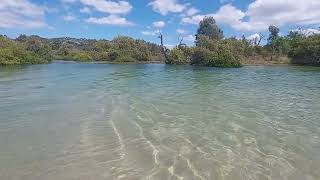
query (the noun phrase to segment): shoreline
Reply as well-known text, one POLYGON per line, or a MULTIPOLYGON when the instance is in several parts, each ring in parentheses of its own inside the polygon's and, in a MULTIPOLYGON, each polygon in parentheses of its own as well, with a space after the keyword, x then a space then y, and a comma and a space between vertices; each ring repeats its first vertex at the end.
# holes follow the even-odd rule
MULTIPOLYGON (((77 63, 82 64, 80 63, 87 64, 121 64, 125 65, 125 64, 129 65, 140 64, 166 64, 165 62, 161 61, 156 61, 130 62, 122 62, 102 61, 83 61, 65 60, 54 60, 48 63, 42 63, 42 64, 61 63, 77 63)), ((314 67, 318 67, 320 66, 309 65, 293 64, 289 62, 262 61, 253 61, 247 62, 249 61, 241 63, 241 66, 285 66, 301 66, 314 67)), ((35 65, 42 65, 40 64, 13 64, 9 65, 0 65, 0 67, 12 66, 16 66, 35 65)), ((184 65, 188 65, 192 66, 193 65, 187 64, 184 65)))
MULTIPOLYGON (((166 64, 165 62, 161 61, 145 61, 127 62, 122 62, 104 61, 83 61, 65 60, 55 60, 51 62, 54 63, 61 63, 80 63, 97 64, 166 64)), ((272 66, 276 65, 284 66, 288 65, 297 66, 301 66, 299 65, 291 64, 290 62, 286 63, 282 62, 273 62, 275 61, 270 62, 266 61, 262 62, 260 61, 258 62, 250 61, 251 63, 246 62, 241 64, 243 66, 263 66, 261 65, 268 66, 272 66)), ((187 65, 191 65, 189 64, 184 64, 187 65)), ((184 65, 183 63, 182 65, 184 65)))

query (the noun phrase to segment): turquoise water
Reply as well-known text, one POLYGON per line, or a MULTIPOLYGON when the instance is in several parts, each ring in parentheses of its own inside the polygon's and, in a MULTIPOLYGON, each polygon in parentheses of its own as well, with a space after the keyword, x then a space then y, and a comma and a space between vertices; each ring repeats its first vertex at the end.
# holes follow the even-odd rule
POLYGON ((22 67, 0 67, 0 180, 57 180, 144 179, 166 179, 265 180, 269 179, 284 180, 320 180, 320 68, 284 66, 248 66, 237 69, 225 69, 184 66, 148 65, 119 65, 97 64, 53 63, 46 65, 37 65, 22 67))

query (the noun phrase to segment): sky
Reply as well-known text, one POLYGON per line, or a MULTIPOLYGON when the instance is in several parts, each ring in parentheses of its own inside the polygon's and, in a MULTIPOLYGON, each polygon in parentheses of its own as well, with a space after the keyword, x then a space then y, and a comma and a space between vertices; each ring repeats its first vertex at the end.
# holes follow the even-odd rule
POLYGON ((98 39, 111 39, 119 35, 124 35, 152 42, 159 42, 157 35, 160 30, 164 36, 164 41, 167 46, 173 46, 178 43, 178 38, 183 37, 185 43, 192 44, 194 40, 194 36, 199 22, 204 16, 211 16, 215 18, 218 24, 222 29, 226 37, 240 37, 243 35, 249 38, 255 37, 261 33, 267 36, 268 26, 273 25, 280 27, 280 33, 285 34, 289 31, 299 28, 303 28, 310 31, 319 32, 320 22, 320 0, 204 0, 0 0, 0 34, 4 34, 10 37, 14 38, 21 34, 31 35, 33 34, 48 38, 57 37, 91 38, 98 39))

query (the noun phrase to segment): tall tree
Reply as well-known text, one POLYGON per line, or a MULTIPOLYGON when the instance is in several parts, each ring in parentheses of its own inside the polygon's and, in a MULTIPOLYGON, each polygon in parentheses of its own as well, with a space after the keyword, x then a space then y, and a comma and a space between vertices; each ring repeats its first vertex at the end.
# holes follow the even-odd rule
POLYGON ((278 27, 274 25, 272 25, 268 27, 270 34, 268 38, 268 43, 271 44, 279 37, 279 31, 280 31, 278 27))
POLYGON ((223 36, 223 31, 218 27, 214 18, 212 17, 205 17, 204 19, 200 21, 198 31, 197 29, 196 38, 196 45, 201 36, 205 36, 209 37, 209 39, 215 40, 219 40, 223 39, 224 35, 223 36))
POLYGON ((270 25, 272 26, 269 26, 268 31, 269 29, 270 34, 268 38, 268 45, 271 49, 272 53, 270 58, 271 62, 273 60, 273 56, 275 53, 277 47, 276 46, 276 45, 278 41, 277 41, 279 38, 279 31, 280 31, 278 27, 274 25, 270 25))

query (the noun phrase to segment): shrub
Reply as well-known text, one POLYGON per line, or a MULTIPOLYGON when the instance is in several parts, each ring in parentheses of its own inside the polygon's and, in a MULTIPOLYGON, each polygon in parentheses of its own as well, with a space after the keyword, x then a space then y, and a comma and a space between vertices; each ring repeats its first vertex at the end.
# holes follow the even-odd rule
POLYGON ((219 41, 211 39, 207 36, 200 35, 200 37, 199 35, 197 41, 196 46, 199 47, 200 47, 208 49, 212 51, 216 51, 217 50, 217 46, 219 41))
POLYGON ((197 65, 207 66, 216 67, 240 67, 241 65, 240 60, 235 57, 231 51, 225 48, 220 48, 216 51, 211 51, 207 49, 198 47, 194 49, 192 57, 192 64, 197 65))
POLYGON ((136 62, 136 59, 135 59, 131 56, 127 54, 121 54, 114 60, 117 62, 136 62))
POLYGON ((208 64, 208 60, 209 62, 212 56, 213 58, 213 51, 211 51, 208 49, 200 47, 195 47, 197 48, 193 48, 192 53, 191 60, 191 64, 194 65, 202 65, 204 66, 208 64))
POLYGON ((83 61, 83 62, 87 61, 91 61, 92 59, 92 58, 88 53, 84 52, 75 52, 72 57, 73 60, 78 61, 83 61))
POLYGON ((233 52, 226 48, 219 48, 219 50, 214 54, 216 55, 212 56, 213 60, 210 61, 208 65, 210 66, 221 67, 241 67, 241 65, 240 60, 238 55, 233 53, 233 52))
POLYGON ((120 52, 116 50, 112 49, 107 53, 108 57, 109 60, 107 61, 114 61, 120 56, 120 52))
POLYGON ((20 64, 20 59, 18 57, 14 56, 13 51, 9 49, 0 49, 0 65, 9 65, 20 64))
POLYGON ((296 46, 292 48, 292 49, 289 53, 289 57, 293 58, 291 62, 295 64, 308 65, 315 65, 320 66, 320 35, 313 35, 313 36, 306 38, 296 43, 296 46))
POLYGON ((89 52, 89 53, 92 58, 92 60, 99 61, 109 61, 109 57, 107 52, 98 52, 92 51, 94 52, 89 52))
POLYGON ((21 44, 15 42, 5 37, 0 37, 0 65, 6 65, 25 64, 34 64, 47 63, 51 60, 44 58, 43 58, 39 55, 33 52, 26 50, 24 46, 21 44))
POLYGON ((190 62, 189 58, 188 57, 183 50, 176 47, 177 48, 172 49, 169 54, 168 57, 167 64, 189 64, 190 62))

